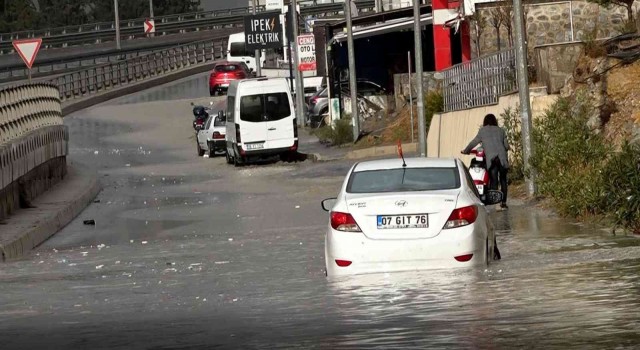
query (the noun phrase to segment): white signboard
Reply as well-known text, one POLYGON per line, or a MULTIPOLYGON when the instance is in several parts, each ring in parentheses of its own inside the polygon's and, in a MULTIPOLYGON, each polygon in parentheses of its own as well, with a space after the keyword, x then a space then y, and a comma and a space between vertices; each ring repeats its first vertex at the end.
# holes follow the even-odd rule
POLYGON ((311 71, 316 70, 315 40, 314 35, 312 34, 305 34, 297 36, 298 60, 298 71, 311 71))
POLYGON ((267 0, 265 6, 266 11, 276 10, 281 11, 283 11, 284 5, 284 0, 267 0))

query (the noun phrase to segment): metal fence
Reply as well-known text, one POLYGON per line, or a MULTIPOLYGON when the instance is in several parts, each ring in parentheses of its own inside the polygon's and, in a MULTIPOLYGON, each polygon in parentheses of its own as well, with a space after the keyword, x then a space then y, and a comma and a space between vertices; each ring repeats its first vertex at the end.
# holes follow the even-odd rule
MULTIPOLYGON (((11 40, 38 37, 43 38, 42 48, 53 47, 63 47, 112 41, 115 41, 115 26, 113 22, 104 22, 80 25, 10 33, 0 33, 0 54, 13 52, 11 40)), ((252 8, 247 7, 225 10, 207 11, 155 17, 156 35, 170 34, 204 30, 226 26, 237 26, 242 25, 244 16, 252 12, 252 8)), ((299 1, 301 16, 313 15, 322 17, 329 15, 334 15, 342 12, 344 0, 332 0, 320 2, 316 0, 299 1)), ((143 24, 146 18, 139 18, 120 21, 121 38, 127 40, 146 36, 143 30, 143 24)), ((374 8, 374 0, 356 0, 357 7, 362 11, 367 11, 374 8)), ((263 6, 255 8, 260 11, 264 10, 263 6)))
POLYGON ((444 111, 448 112, 482 106, 496 104, 500 96, 517 91, 517 86, 515 66, 515 53, 514 49, 510 49, 481 57, 468 62, 461 63, 441 72, 444 76, 443 83, 444 111))
POLYGON ((61 75, 49 81, 58 87, 61 101, 82 97, 87 95, 156 77, 185 68, 223 58, 226 48, 227 38, 216 41, 208 40, 191 43, 169 48, 148 54, 121 61, 95 66, 61 75))

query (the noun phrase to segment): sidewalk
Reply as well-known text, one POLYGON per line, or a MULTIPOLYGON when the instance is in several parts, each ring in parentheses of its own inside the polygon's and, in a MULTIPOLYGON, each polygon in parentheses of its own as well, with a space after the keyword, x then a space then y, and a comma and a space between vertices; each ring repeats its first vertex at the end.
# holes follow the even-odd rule
MULTIPOLYGON (((397 156, 397 145, 369 147, 371 148, 354 149, 346 145, 343 147, 329 147, 321 143, 317 137, 310 134, 308 129, 304 129, 299 132, 299 152, 305 154, 314 162, 332 161, 336 160, 351 159, 353 160, 358 159, 382 157, 390 157, 397 156)), ((405 156, 414 156, 417 152, 417 143, 406 143, 402 145, 405 156)))
POLYGON ((95 172, 69 162, 67 168, 68 172, 64 179, 46 192, 35 199, 32 203, 35 208, 16 210, 0 227, 0 261, 21 257, 56 233, 70 222, 94 199, 101 189, 95 172))

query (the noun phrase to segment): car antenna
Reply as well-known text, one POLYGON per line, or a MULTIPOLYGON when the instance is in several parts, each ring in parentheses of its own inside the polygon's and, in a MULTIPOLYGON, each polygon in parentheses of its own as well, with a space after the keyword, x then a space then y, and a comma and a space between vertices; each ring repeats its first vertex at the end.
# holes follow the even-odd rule
POLYGON ((407 166, 405 160, 403 153, 401 141, 402 140, 398 139, 397 150, 398 154, 402 160, 403 162, 403 168, 407 168, 405 167, 407 166))

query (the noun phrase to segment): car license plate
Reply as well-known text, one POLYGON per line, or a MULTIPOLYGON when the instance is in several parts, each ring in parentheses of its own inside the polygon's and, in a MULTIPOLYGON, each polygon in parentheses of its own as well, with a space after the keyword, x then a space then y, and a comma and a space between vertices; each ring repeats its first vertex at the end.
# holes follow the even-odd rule
POLYGON ((428 214, 412 214, 410 215, 381 215, 377 216, 377 229, 389 229, 412 228, 428 228, 428 214))
POLYGON ((484 185, 476 185, 477 189, 479 193, 480 194, 482 195, 484 191, 484 185))
POLYGON ((251 143, 249 144, 245 144, 246 149, 249 150, 253 150, 262 149, 264 148, 264 144, 262 143, 251 143))

